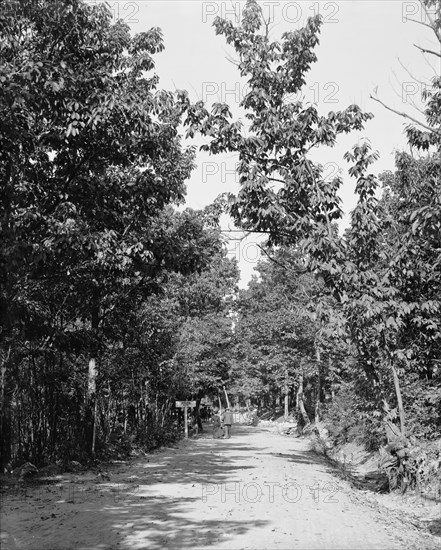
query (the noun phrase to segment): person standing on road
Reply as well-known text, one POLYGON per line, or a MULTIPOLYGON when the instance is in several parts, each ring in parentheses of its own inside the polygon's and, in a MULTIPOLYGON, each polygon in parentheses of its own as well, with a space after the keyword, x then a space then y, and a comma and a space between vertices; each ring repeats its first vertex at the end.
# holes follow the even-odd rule
POLYGON ((219 439, 223 437, 224 433, 224 431, 221 425, 221 420, 220 416, 221 415, 216 412, 215 411, 212 418, 213 424, 213 438, 215 439, 219 439))
POLYGON ((233 415, 229 408, 227 407, 223 415, 223 423, 225 431, 225 438, 228 438, 227 439, 231 437, 231 428, 233 421, 233 415))

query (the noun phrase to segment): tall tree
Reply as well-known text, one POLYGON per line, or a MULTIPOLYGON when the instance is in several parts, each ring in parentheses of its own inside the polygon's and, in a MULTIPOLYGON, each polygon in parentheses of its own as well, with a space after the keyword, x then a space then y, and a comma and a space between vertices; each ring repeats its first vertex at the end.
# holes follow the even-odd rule
MULTIPOLYGON (((12 448, 11 427, 18 431, 13 419, 13 396, 22 383, 24 372, 33 372, 45 388, 34 398, 51 404, 52 429, 47 427, 44 413, 39 424, 43 432, 56 434, 57 406, 61 398, 55 379, 57 372, 66 374, 65 355, 74 351, 84 364, 84 391, 89 394, 88 416, 96 409, 95 393, 97 370, 108 320, 129 301, 134 302, 158 289, 160 275, 169 268, 188 272, 202 267, 211 253, 204 252, 205 224, 189 213, 178 215, 165 207, 183 202, 186 182, 193 166, 194 150, 183 148, 178 130, 186 107, 186 96, 159 90, 152 57, 163 50, 162 34, 156 27, 132 37, 128 26, 120 21, 112 25, 110 11, 104 4, 90 5, 80 0, 7 0, 2 4, 0 66, 0 112, 3 122, 0 130, 1 226, 0 266, 1 274, 0 307, 2 318, 2 424, 3 460, 7 461, 12 448)), ((84 424, 93 429, 91 420, 84 424)))
MULTIPOLYGON (((345 158, 352 163, 349 173, 356 179, 357 206, 351 216, 351 227, 344 238, 340 238, 333 225, 341 216, 339 189, 341 182, 339 176, 330 182, 324 180, 322 167, 312 162, 308 153, 315 147, 333 145, 340 134, 361 128, 372 115, 363 113, 355 104, 340 112, 331 112, 324 116, 320 116, 315 106, 304 107, 301 101, 290 101, 290 94, 299 92, 306 81, 306 74, 316 58, 313 49, 317 45, 321 21, 319 17, 310 18, 303 29, 283 34, 281 42, 270 42, 267 24, 257 3, 249 0, 244 11, 241 25, 235 27, 232 22, 218 18, 214 22, 216 32, 223 35, 238 55, 238 68, 242 77, 247 78, 248 90, 241 104, 250 125, 246 133, 239 122, 232 122, 229 107, 223 104, 215 104, 210 114, 202 105, 195 106, 187 119, 190 134, 197 131, 212 138, 204 148, 213 153, 226 151, 239 153, 238 170, 241 185, 237 196, 230 196, 229 211, 237 224, 245 230, 267 233, 269 245, 298 246, 305 256, 307 268, 322 278, 342 307, 347 326, 347 331, 358 354, 358 364, 377 391, 377 404, 381 409, 384 399, 396 401, 399 411, 401 429, 404 434, 405 422, 399 371, 403 353, 399 339, 404 317, 409 314, 409 306, 396 283, 398 266, 390 261, 383 237, 387 225, 376 197, 381 182, 367 170, 377 157, 368 144, 357 145, 345 158)), ((438 75, 433 81, 433 88, 426 92, 426 123, 408 128, 409 144, 424 151, 433 146, 439 149, 440 125, 440 80, 438 75)), ((437 200, 434 206, 425 205, 411 213, 414 226, 429 231, 438 228, 439 208, 437 200)), ((426 8, 437 7, 435 19, 431 15, 429 24, 439 40, 439 1, 429 0, 422 3, 426 8)), ((439 154, 431 159, 435 182, 439 174, 439 154)), ((422 305, 436 314, 439 302, 422 305)), ((410 246, 404 253, 410 259, 413 251, 410 246)))

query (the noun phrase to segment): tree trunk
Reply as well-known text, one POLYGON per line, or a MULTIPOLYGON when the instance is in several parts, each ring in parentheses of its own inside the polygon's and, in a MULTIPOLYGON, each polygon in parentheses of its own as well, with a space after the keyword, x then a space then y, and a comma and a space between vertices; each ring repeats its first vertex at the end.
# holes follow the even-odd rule
POLYGON ((289 395, 288 374, 288 370, 289 369, 285 368, 285 375, 284 396, 284 416, 285 422, 288 418, 289 414, 289 395))
POLYGON ((12 424, 11 403, 12 391, 8 391, 7 384, 7 379, 6 375, 7 371, 7 363, 10 357, 11 351, 11 347, 9 347, 8 352, 2 357, 1 372, 1 389, 0 412, 0 451, 1 449, 0 458, 1 466, 5 466, 11 458, 12 440, 12 424))
POLYGON ((405 416, 400 385, 398 374, 391 360, 390 365, 392 371, 397 402, 400 420, 400 430, 403 437, 405 437, 405 416))
POLYGON ((311 422, 307 413, 304 405, 303 390, 303 380, 304 376, 303 374, 303 370, 300 370, 299 385, 296 397, 296 401, 297 409, 304 426, 308 426, 311 422))
POLYGON ((316 349, 317 371, 317 390, 315 410, 315 423, 318 423, 320 420, 320 405, 321 383, 321 356, 320 349, 318 345, 316 345, 316 349))
MULTIPOLYGON (((92 309, 91 320, 91 327, 93 340, 90 351, 90 356, 88 366, 88 384, 86 413, 89 420, 88 425, 88 433, 90 444, 90 450, 93 457, 95 454, 96 428, 96 415, 97 411, 96 396, 97 358, 97 334, 99 322, 99 309, 97 305, 92 309)), ((95 297, 95 301, 97 304, 97 297, 95 297)))
POLYGON ((230 408, 230 404, 227 392, 225 388, 225 386, 223 386, 223 388, 225 395, 226 400, 227 408, 230 408))
POLYGON ((89 399, 93 398, 94 395, 96 391, 96 377, 97 373, 96 368, 96 358, 92 356, 89 360, 88 369, 88 397, 89 399))
POLYGON ((203 428, 202 421, 200 415, 200 410, 201 398, 199 395, 196 400, 196 406, 194 410, 194 414, 197 426, 199 433, 203 433, 203 428))
POLYGON ((92 441, 92 445, 91 449, 92 457, 96 456, 95 455, 96 434, 96 430, 97 428, 96 424, 97 414, 97 402, 96 395, 94 399, 93 418, 93 424, 92 441))

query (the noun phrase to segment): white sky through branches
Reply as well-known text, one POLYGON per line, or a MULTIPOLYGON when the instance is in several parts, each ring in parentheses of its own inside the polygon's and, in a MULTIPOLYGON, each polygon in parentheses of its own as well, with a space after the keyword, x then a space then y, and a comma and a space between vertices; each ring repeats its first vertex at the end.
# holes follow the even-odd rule
MULTIPOLYGON (((388 111, 369 97, 376 90, 379 98, 391 107, 423 119, 413 104, 421 107, 420 95, 425 82, 429 83, 440 67, 432 67, 434 56, 426 60, 413 44, 435 49, 430 29, 408 19, 424 23, 425 17, 418 1, 379 0, 312 1, 262 1, 263 15, 271 17, 271 39, 278 40, 283 32, 303 26, 306 18, 319 11, 324 19, 317 55, 319 59, 310 72, 305 89, 306 101, 317 103, 321 114, 343 109, 354 103, 376 116, 367 123, 365 131, 344 136, 335 147, 314 152, 313 158, 321 163, 330 177, 340 169, 345 183, 341 194, 347 222, 349 213, 355 204, 353 190, 355 183, 347 175, 348 166, 343 159, 343 154, 362 138, 368 138, 381 156, 372 169, 377 173, 394 167, 394 150, 406 148, 404 128, 408 121, 388 111)), ((215 15, 227 17, 238 23, 245 2, 158 0, 108 2, 116 17, 124 19, 136 33, 159 26, 164 34, 165 51, 155 56, 156 71, 160 78, 160 89, 187 89, 192 101, 203 100, 209 108, 213 102, 222 101, 229 103, 236 118, 243 116, 238 105, 246 89, 246 83, 240 79, 237 69, 227 58, 235 57, 233 49, 226 44, 223 36, 216 36, 212 25, 215 15)), ((188 183, 187 206, 201 208, 213 201, 220 193, 239 189, 234 170, 236 159, 233 155, 212 156, 198 152, 197 167, 188 183)), ((258 252, 253 242, 263 240, 251 237, 241 243, 230 241, 230 253, 238 259, 242 274, 241 286, 245 285, 251 276, 258 252)))

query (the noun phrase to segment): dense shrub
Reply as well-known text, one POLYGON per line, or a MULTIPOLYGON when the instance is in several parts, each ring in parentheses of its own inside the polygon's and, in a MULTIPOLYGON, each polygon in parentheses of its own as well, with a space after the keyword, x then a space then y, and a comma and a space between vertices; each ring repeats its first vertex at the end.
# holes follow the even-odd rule
POLYGON ((385 437, 384 430, 378 417, 372 415, 371 411, 367 410, 365 402, 355 391, 353 384, 349 383, 345 383, 341 387, 330 404, 325 406, 324 411, 324 420, 331 439, 337 445, 352 441, 361 444, 368 450, 377 450, 380 446, 386 442, 385 437))
POLYGON ((403 387, 403 393, 408 421, 408 432, 419 439, 435 440, 441 438, 441 380, 436 385, 431 381, 422 381, 417 379, 403 387))

